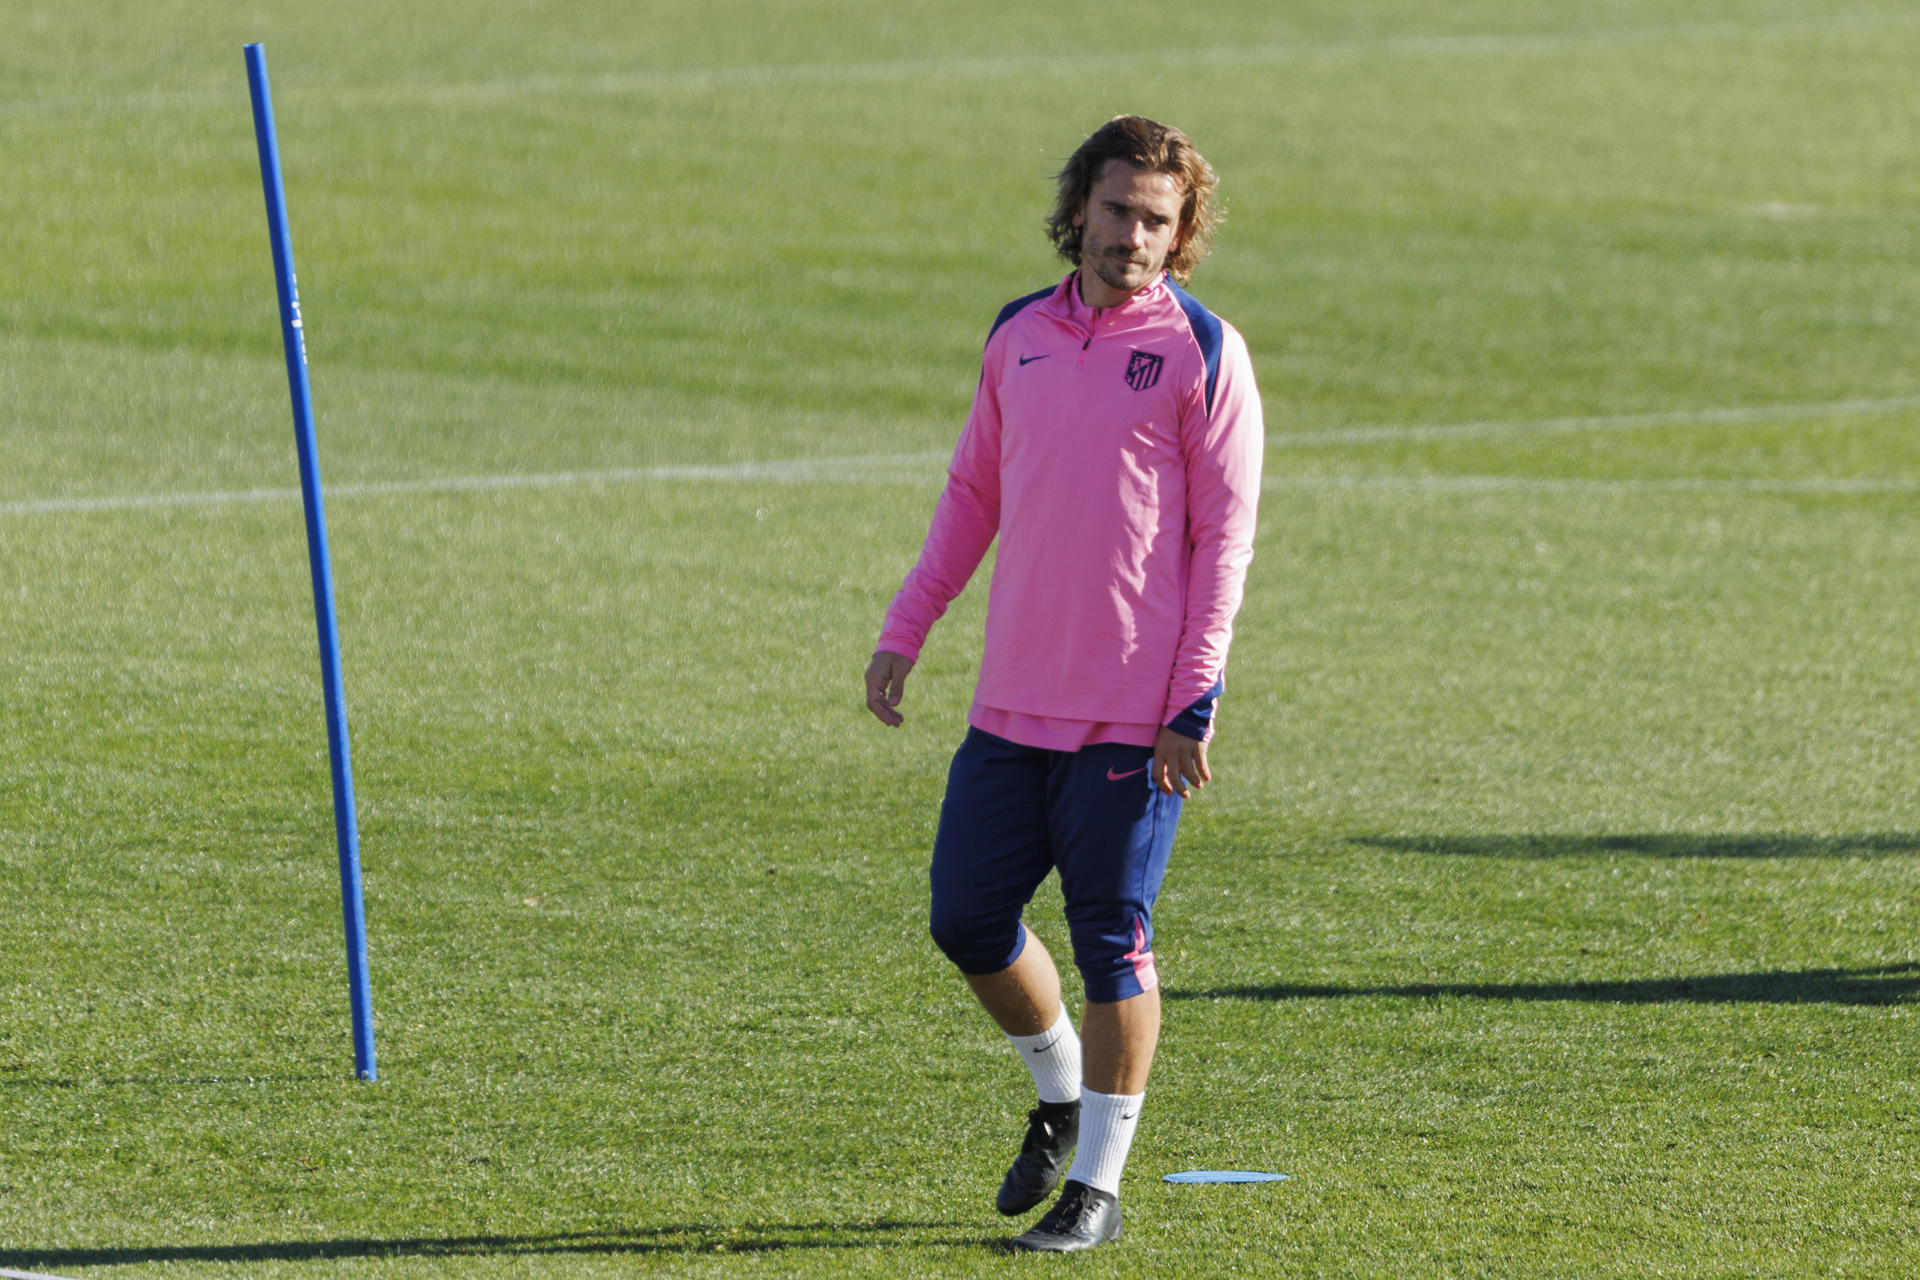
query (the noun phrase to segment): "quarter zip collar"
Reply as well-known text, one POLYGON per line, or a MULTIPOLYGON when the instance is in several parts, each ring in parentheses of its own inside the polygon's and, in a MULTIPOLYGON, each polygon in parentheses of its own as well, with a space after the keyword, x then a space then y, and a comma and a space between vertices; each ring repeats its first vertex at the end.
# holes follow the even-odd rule
POLYGON ((1110 327, 1115 319, 1144 313, 1163 301, 1167 295, 1166 277, 1164 272, 1151 284, 1128 298, 1116 307, 1097 309, 1088 306, 1079 295, 1077 270, 1066 277, 1043 306, 1047 313, 1066 323, 1088 342, 1096 333, 1110 327))

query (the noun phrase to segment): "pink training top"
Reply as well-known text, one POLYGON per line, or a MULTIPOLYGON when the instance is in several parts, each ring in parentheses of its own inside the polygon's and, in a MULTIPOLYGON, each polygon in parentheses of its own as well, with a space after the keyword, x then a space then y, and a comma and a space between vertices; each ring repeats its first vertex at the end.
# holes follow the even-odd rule
POLYGON ((1060 285, 1008 304, 986 341, 979 384, 919 558, 890 605, 877 647, 916 660, 931 628, 967 583, 997 534, 1000 544, 989 595, 984 652, 970 724, 1025 745, 1066 751, 1100 741, 1152 745, 1160 727, 1219 690, 1253 545, 1264 436, 1258 392, 1243 338, 1165 277, 1112 309, 1087 308, 1071 273, 1060 285))

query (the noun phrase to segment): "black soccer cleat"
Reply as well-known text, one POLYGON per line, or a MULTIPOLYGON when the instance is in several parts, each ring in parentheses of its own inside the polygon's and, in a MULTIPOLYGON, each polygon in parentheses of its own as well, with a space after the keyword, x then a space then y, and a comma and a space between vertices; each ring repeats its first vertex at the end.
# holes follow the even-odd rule
POLYGON ((1025 1251, 1062 1252, 1087 1250, 1120 1237, 1122 1225, 1120 1205, 1116 1196, 1076 1181, 1068 1181, 1058 1201, 1031 1229, 1009 1242, 1010 1249, 1025 1251))
POLYGON ((1008 1171, 996 1197, 996 1207, 1001 1214, 1011 1216, 1021 1214, 1042 1203, 1059 1183, 1077 1141, 1080 1102, 1042 1103, 1029 1113, 1029 1124, 1021 1149, 1008 1171))

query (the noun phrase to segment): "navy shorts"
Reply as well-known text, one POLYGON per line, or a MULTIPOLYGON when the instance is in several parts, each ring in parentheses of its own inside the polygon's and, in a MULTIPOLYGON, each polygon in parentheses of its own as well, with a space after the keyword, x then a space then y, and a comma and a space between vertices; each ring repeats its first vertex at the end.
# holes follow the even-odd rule
POLYGON ((1152 747, 1097 743, 1072 752, 1032 748, 971 728, 953 759, 933 853, 931 931, 937 944, 963 973, 983 976, 1009 967, 1025 947, 1021 913, 1050 871, 1059 869, 1074 957, 1089 1000, 1113 1003, 1157 987, 1152 951, 1152 909, 1167 868, 1183 800, 1160 792, 1149 783, 1152 747))

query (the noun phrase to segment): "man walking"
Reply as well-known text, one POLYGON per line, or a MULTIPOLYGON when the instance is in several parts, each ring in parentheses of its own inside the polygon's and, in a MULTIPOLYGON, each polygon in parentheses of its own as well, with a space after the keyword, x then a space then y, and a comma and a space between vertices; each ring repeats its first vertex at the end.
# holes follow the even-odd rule
POLYGON ((1062 169, 1048 232, 1074 270, 1058 285, 1007 304, 988 335, 977 389, 920 557, 892 602, 865 678, 868 709, 896 727, 906 679, 930 630, 998 537, 981 670, 966 737, 952 761, 931 864, 933 936, 1027 1064, 1040 1099, 995 1203, 1008 1216, 1038 1207, 1066 1175, 1059 1201, 1012 1246, 1048 1252, 1090 1248, 1120 1236, 1119 1186, 1160 1030, 1151 918, 1184 800, 1211 779, 1206 750, 1254 535, 1264 433, 1257 389, 1243 339, 1179 287, 1205 255, 1216 220, 1213 171, 1181 131, 1137 116, 1119 116, 1088 137, 1062 169), (1052 957, 1020 920, 1025 904, 1051 870, 1059 870, 1074 961, 1086 988, 1081 1035, 1074 1034, 1052 957))

